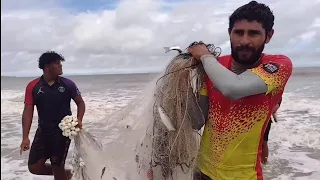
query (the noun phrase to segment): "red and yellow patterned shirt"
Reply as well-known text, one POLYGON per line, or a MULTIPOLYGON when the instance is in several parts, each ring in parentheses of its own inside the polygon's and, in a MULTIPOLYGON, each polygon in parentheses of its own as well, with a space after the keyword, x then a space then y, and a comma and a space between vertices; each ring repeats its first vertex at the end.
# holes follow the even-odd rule
MULTIPOLYGON (((283 94, 284 88, 292 72, 292 64, 290 59, 282 55, 267 55, 263 54, 260 65, 250 70, 264 80, 269 90, 264 94, 253 95, 236 100, 231 100, 225 97, 217 90, 212 82, 208 78, 206 83, 209 100, 209 114, 207 123, 206 123, 202 138, 198 164, 198 168, 205 174, 214 180, 263 180, 260 158, 263 135, 273 110, 283 94)), ((218 61, 223 65, 230 70, 231 68, 232 57, 229 55, 218 58, 218 61)))

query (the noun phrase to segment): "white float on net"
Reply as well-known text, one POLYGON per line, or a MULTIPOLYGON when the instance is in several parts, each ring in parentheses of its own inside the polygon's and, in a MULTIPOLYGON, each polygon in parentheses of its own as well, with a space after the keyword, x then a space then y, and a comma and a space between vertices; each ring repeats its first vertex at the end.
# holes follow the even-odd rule
POLYGON ((77 117, 71 116, 65 116, 61 121, 58 126, 62 131, 62 135, 71 139, 73 139, 76 135, 77 137, 79 130, 80 132, 80 128, 76 127, 78 125, 78 121, 77 117))

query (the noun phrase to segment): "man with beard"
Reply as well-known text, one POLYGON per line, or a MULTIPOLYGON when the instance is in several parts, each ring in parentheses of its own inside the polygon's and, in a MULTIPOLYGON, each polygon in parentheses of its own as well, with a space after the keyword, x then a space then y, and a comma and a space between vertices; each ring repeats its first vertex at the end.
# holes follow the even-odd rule
POLYGON ((226 179, 249 180, 263 180, 261 161, 261 155, 264 133, 274 109, 280 100, 287 82, 292 72, 292 64, 290 59, 283 55, 269 55, 262 53, 264 49, 265 44, 269 43, 273 35, 274 16, 269 7, 255 1, 253 1, 240 7, 230 16, 228 33, 230 38, 232 54, 217 58, 210 54, 203 42, 188 48, 194 59, 201 61, 208 77, 206 80, 206 88, 209 101, 209 108, 208 119, 206 123, 201 142, 201 146, 198 161, 198 166, 199 172, 195 176, 195 180, 219 180, 226 179))

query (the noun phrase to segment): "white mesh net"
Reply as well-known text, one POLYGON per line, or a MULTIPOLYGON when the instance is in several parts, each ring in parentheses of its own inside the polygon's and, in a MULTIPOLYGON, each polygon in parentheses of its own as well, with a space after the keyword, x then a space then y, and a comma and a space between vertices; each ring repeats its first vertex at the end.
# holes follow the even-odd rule
POLYGON ((114 131, 117 132, 113 141, 102 148, 101 144, 83 129, 75 139, 75 150, 73 158, 74 179, 83 180, 147 180, 151 179, 156 180, 191 180, 193 175, 198 151, 200 144, 200 135, 199 131, 192 128, 198 123, 204 123, 204 118, 198 103, 198 93, 201 87, 204 75, 204 71, 201 64, 197 64, 188 54, 179 54, 170 63, 162 75, 156 78, 133 100, 125 107, 111 114, 107 119, 112 119, 105 128, 106 132, 114 131), (169 123, 176 130, 170 130, 169 123))

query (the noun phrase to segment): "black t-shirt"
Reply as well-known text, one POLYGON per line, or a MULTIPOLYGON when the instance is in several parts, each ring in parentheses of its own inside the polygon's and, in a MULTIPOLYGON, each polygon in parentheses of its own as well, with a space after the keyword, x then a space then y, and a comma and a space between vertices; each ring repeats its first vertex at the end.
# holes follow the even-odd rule
POLYGON ((61 121, 66 115, 72 115, 71 109, 70 105, 71 99, 75 99, 76 96, 80 95, 80 92, 74 82, 66 78, 62 77, 58 77, 56 81, 50 86, 44 79, 42 75, 41 77, 36 79, 32 81, 27 85, 25 97, 25 105, 33 105, 37 106, 39 127, 43 129, 47 129, 58 128, 58 125, 61 121))

